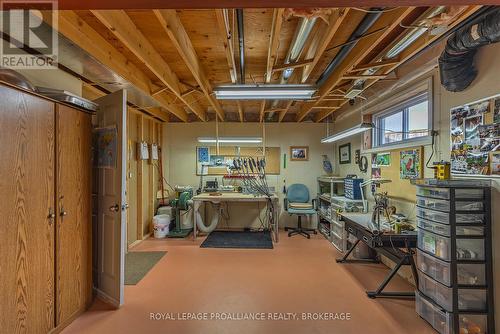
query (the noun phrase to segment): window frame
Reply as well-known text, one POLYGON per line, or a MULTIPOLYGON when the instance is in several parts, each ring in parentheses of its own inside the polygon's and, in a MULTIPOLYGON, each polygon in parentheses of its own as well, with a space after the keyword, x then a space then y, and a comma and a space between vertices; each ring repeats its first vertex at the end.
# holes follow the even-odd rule
POLYGON ((372 130, 372 148, 376 148, 400 145, 417 141, 425 140, 426 138, 430 138, 433 124, 433 114, 431 94, 428 92, 424 92, 409 98, 381 112, 373 114, 373 122, 375 126, 372 130), (425 101, 427 101, 428 107, 428 120, 427 124, 428 134, 424 136, 420 136, 411 138, 408 138, 409 122, 409 108, 425 101), (384 132, 384 128, 382 125, 383 119, 396 114, 402 112, 402 140, 388 143, 383 143, 384 132))

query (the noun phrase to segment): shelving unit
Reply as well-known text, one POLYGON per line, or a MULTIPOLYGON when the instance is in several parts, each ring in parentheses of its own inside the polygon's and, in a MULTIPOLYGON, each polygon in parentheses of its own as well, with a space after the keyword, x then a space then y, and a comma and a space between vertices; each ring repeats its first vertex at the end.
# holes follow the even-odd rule
POLYGON ((336 177, 318 177, 318 229, 341 253, 347 250, 347 234, 344 228, 344 222, 338 218, 337 212, 338 210, 342 212, 349 210, 350 207, 356 206, 360 212, 362 209, 362 201, 358 200, 352 200, 344 197, 344 178, 336 177))
POLYGON ((416 309, 418 314, 427 321, 440 333, 462 333, 489 334, 494 333, 494 319, 491 226, 491 194, 490 181, 473 179, 439 181, 434 179, 423 179, 412 182, 417 186, 417 214, 418 236, 417 265, 419 277, 418 293, 416 295, 416 309))
POLYGON ((321 176, 317 178, 318 186, 317 200, 318 202, 318 230, 327 240, 332 241, 331 229, 332 223, 336 220, 335 213, 331 207, 331 199, 336 196, 343 194, 343 190, 344 178, 332 176, 334 177, 321 176))

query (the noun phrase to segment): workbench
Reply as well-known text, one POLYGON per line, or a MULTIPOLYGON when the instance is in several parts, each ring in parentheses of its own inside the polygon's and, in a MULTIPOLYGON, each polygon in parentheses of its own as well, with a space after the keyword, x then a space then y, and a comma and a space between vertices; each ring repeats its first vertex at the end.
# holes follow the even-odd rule
POLYGON ((196 240, 197 234, 197 213, 202 203, 209 202, 213 203, 228 202, 249 202, 258 203, 256 202, 266 203, 271 211, 274 219, 274 224, 267 226, 272 233, 273 239, 276 243, 279 241, 279 214, 280 210, 279 201, 279 197, 273 194, 270 199, 273 205, 271 207, 268 197, 259 195, 246 194, 235 192, 223 192, 216 195, 209 193, 202 193, 192 198, 194 210, 193 239, 196 240))
POLYGON ((398 234, 392 233, 384 233, 370 230, 368 226, 371 220, 372 215, 363 213, 342 213, 341 218, 344 222, 345 230, 350 234, 354 236, 357 240, 342 258, 335 260, 339 263, 376 263, 380 261, 373 259, 347 259, 354 249, 361 241, 379 254, 391 259, 396 264, 380 285, 375 291, 366 291, 369 298, 385 297, 399 298, 402 297, 415 297, 415 292, 384 292, 383 290, 403 265, 410 265, 416 286, 418 286, 418 277, 413 255, 417 244, 417 233, 413 231, 398 234))

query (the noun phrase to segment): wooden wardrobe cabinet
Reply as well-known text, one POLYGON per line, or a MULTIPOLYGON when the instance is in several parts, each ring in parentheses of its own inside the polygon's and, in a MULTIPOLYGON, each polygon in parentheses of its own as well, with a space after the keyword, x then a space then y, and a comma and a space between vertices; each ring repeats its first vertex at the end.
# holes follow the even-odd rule
POLYGON ((91 116, 81 111, 11 87, 0 85, 0 153, 0 326, 0 333, 47 333, 61 329, 88 306, 92 298, 91 258, 91 116))

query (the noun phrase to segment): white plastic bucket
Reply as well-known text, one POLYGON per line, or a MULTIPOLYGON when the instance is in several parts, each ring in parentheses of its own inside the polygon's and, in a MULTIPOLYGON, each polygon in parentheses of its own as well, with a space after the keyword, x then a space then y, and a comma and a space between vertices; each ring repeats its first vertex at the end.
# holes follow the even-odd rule
POLYGON ((164 238, 168 235, 169 231, 170 219, 170 215, 162 214, 164 215, 157 215, 153 217, 153 223, 154 237, 157 238, 164 238))

